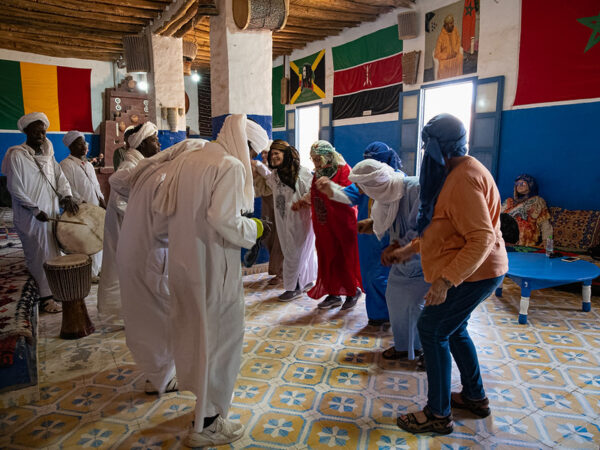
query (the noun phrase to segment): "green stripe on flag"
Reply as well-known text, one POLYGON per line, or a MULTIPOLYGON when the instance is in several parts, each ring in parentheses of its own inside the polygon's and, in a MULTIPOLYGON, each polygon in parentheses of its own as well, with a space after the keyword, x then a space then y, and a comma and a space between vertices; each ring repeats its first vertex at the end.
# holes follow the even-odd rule
POLYGON ((281 97, 281 80, 284 74, 284 68, 282 64, 281 66, 273 67, 272 72, 272 128, 285 127, 285 105, 282 105, 280 101, 281 97))
POLYGON ((15 61, 0 60, 0 129, 17 130, 17 120, 24 114, 24 109, 22 88, 20 67, 20 63, 15 61))
POLYGON ((403 51, 403 41, 398 39, 398 27, 395 25, 383 29, 342 45, 333 48, 332 51, 334 70, 341 70, 361 64, 366 62, 390 56, 403 51))

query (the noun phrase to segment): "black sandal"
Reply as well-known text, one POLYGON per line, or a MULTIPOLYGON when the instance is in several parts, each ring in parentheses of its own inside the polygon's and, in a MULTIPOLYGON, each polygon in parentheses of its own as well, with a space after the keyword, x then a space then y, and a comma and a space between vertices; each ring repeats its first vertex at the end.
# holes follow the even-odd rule
POLYGON ((451 407, 458 409, 465 409, 482 418, 488 417, 491 414, 491 410, 489 406, 489 399, 486 397, 480 400, 471 400, 464 396, 463 392, 451 392, 451 407))
POLYGON ((387 360, 394 360, 405 359, 409 356, 407 351, 396 351, 394 346, 392 346, 384 351, 383 353, 382 351, 382 357, 387 360))
POLYGON ((420 371, 426 371, 426 365, 425 358, 423 353, 418 354, 416 360, 415 368, 420 371))
POLYGON ((453 424, 454 426, 453 418, 451 414, 445 417, 436 417, 431 411, 428 406, 424 406, 423 412, 428 420, 422 423, 418 422, 415 413, 409 413, 404 416, 399 416, 397 419, 397 424, 401 429, 414 434, 431 432, 445 435, 453 432, 453 424))

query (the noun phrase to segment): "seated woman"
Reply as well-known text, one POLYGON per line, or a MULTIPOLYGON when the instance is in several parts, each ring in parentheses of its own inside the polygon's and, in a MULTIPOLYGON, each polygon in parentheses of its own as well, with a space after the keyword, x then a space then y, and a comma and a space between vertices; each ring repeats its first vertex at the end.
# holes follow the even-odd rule
POLYGON ((553 233, 552 226, 550 222, 550 216, 545 200, 538 195, 538 187, 537 183, 533 177, 527 174, 523 174, 516 177, 513 198, 509 198, 502 204, 502 212, 510 214, 518 223, 520 237, 517 245, 528 246, 537 246, 544 245, 547 239, 551 237, 553 233))
POLYGON ((274 202, 274 218, 283 256, 283 283, 285 292, 278 297, 280 301, 287 302, 302 296, 304 290, 310 287, 317 277, 317 260, 315 250, 315 237, 312 226, 310 209, 292 210, 292 205, 310 192, 313 175, 308 169, 300 165, 300 158, 297 150, 285 141, 281 140, 276 140, 271 144, 267 159, 269 167, 256 160, 252 160, 252 165, 260 176, 264 177, 273 194, 274 202))

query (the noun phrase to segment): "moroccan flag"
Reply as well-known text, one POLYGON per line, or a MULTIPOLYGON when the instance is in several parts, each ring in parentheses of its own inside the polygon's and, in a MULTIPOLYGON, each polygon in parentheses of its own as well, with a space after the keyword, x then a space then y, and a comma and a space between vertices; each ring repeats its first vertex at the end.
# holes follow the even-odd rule
POLYGON ((522 2, 521 33, 517 90, 514 104, 519 105, 600 97, 600 3, 596 0, 563 1, 559 0, 528 0, 522 2))
POLYGON ((284 75, 283 65, 279 66, 273 67, 272 72, 272 127, 276 128, 285 127, 285 105, 281 104, 281 80, 284 75))
POLYGON ((300 59, 294 61, 290 61, 290 104, 295 104, 320 99, 325 97, 325 49, 321 51, 300 59))
POLYGON ((476 19, 476 15, 475 0, 465 0, 464 5, 462 23, 462 47, 465 52, 471 53, 471 39, 475 37, 476 19))
POLYGON ((91 107, 91 91, 90 87, 91 69, 83 69, 12 61, 0 60, 0 129, 17 130, 17 120, 25 114, 33 112, 43 112, 48 116, 50 123, 49 131, 68 131, 74 129, 85 132, 92 132, 91 107))
POLYGON ((338 119, 368 115, 375 115, 398 111, 399 94, 402 90, 402 67, 401 62, 403 43, 398 38, 397 26, 391 26, 342 45, 332 49, 334 74, 333 119, 338 119))

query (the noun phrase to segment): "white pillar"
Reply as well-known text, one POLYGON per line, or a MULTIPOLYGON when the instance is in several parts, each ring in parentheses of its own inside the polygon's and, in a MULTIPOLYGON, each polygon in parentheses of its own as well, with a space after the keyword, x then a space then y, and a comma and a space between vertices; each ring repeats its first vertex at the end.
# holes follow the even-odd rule
POLYGON ((271 98, 272 60, 272 34, 270 30, 248 31, 240 31, 233 21, 232 8, 232 0, 218 0, 219 15, 210 18, 211 74, 211 101, 213 121, 213 134, 217 133, 226 115, 244 113, 250 116, 266 128, 270 136, 272 125, 272 102, 271 98))

